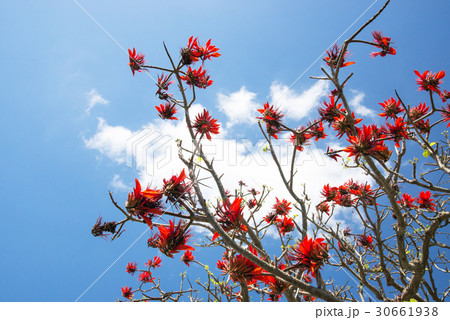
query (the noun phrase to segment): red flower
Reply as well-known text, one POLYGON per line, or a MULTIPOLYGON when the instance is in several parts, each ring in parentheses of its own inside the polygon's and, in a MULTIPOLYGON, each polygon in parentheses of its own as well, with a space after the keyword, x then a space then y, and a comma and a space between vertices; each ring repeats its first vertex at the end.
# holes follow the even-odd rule
POLYGON ((402 118, 397 118, 394 125, 392 125, 388 123, 386 124, 388 128, 385 132, 388 136, 389 139, 395 141, 395 146, 399 148, 400 148, 400 146, 399 142, 404 139, 408 139, 407 128, 406 130, 407 123, 402 120, 402 118))
POLYGON ((284 199, 280 201, 277 197, 276 199, 276 203, 273 207, 274 213, 277 215, 285 215, 289 214, 289 213, 292 208, 291 206, 290 208, 291 202, 287 202, 287 201, 288 200, 284 199))
POLYGON ((375 46, 380 48, 383 50, 380 52, 372 52, 370 56, 375 57, 379 55, 383 57, 387 54, 395 55, 396 54, 396 50, 392 47, 390 47, 391 42, 391 38, 385 37, 383 37, 382 33, 379 31, 375 31, 371 33, 374 39, 375 45, 375 46))
POLYGON ((421 193, 420 191, 419 197, 414 200, 419 204, 419 208, 426 209, 426 210, 435 211, 435 203, 434 205, 433 200, 431 197, 431 192, 429 191, 425 191, 427 192, 422 191, 421 193))
POLYGON ((329 146, 327 148, 326 155, 332 159, 336 161, 338 157, 342 157, 338 154, 338 151, 333 151, 333 149, 330 149, 329 146))
POLYGON ((409 114, 408 114, 411 120, 414 121, 418 120, 427 114, 429 110, 429 108, 425 103, 421 103, 417 106, 415 106, 409 110, 409 114))
POLYGON ((257 201, 254 199, 252 199, 248 201, 247 204, 249 209, 250 209, 254 208, 257 204, 257 201))
MULTIPOLYGON (((330 50, 326 50, 327 57, 324 58, 324 59, 329 67, 330 65, 332 68, 336 68, 336 67, 341 49, 337 44, 334 44, 333 48, 330 50)), ((355 64, 355 62, 345 62, 346 59, 350 53, 348 52, 350 51, 346 51, 343 56, 340 67, 344 67, 355 64)))
POLYGON ((340 103, 336 105, 335 98, 336 97, 332 96, 330 98, 330 103, 325 102, 324 100, 323 104, 326 108, 319 108, 318 111, 323 121, 327 122, 330 125, 334 122, 337 117, 341 116, 343 110, 341 110, 342 103, 340 103))
POLYGON ((174 83, 174 81, 171 81, 171 75, 168 75, 164 76, 164 74, 160 74, 162 75, 158 76, 158 80, 156 84, 158 88, 158 89, 155 94, 159 96, 159 99, 164 100, 168 99, 171 95, 167 93, 169 86, 170 85, 174 83))
POLYGON ((375 204, 375 200, 374 195, 375 191, 371 189, 370 185, 366 183, 367 184, 362 185, 358 185, 358 189, 356 190, 350 190, 351 193, 355 195, 358 199, 360 201, 364 204, 367 205, 371 205, 375 204))
POLYGON ((382 117, 386 117, 386 119, 390 117, 394 119, 395 118, 397 118, 397 114, 404 111, 404 109, 400 106, 401 102, 400 100, 397 101, 392 97, 386 101, 383 102, 385 103, 379 103, 383 108, 381 109, 385 112, 378 114, 382 117))
MULTIPOLYGON (((268 300, 273 301, 277 301, 281 298, 281 294, 283 294, 290 286, 291 285, 275 277, 268 275, 264 278, 263 282, 267 284, 268 288, 270 289, 269 296, 268 300)), ((278 267, 279 270, 283 270, 287 267, 283 264, 280 264, 278 267)))
POLYGON ((153 275, 152 274, 148 272, 143 272, 139 275, 138 280, 138 281, 145 282, 143 283, 153 282, 155 278, 151 276, 153 275))
POLYGON ((446 90, 443 90, 440 95, 440 97, 442 100, 442 102, 446 102, 449 98, 450 100, 450 92, 446 90))
POLYGON ((294 223, 292 219, 286 216, 282 216, 284 217, 282 218, 277 219, 277 226, 280 233, 281 233, 284 237, 286 233, 293 231, 295 227, 294 223))
POLYGON ((416 81, 419 85, 419 89, 417 90, 433 91, 439 94, 440 95, 441 93, 439 89, 439 85, 442 83, 441 79, 445 77, 445 72, 444 70, 437 72, 434 74, 430 72, 429 73, 429 69, 422 74, 416 70, 414 70, 415 74, 419 77, 416 81))
POLYGON ((191 251, 187 250, 186 250, 181 258, 181 262, 182 261, 189 267, 190 265, 188 264, 194 260, 194 256, 193 256, 191 251))
POLYGON ((192 187, 190 184, 185 182, 186 176, 184 168, 178 176, 174 175, 169 180, 163 179, 163 185, 164 183, 163 190, 164 194, 167 198, 167 199, 173 203, 177 203, 178 200, 183 199, 187 199, 191 191, 192 187))
POLYGON ((160 104, 160 106, 155 106, 159 114, 159 117, 163 118, 161 119, 178 120, 178 119, 173 115, 177 113, 177 109, 174 103, 167 102, 163 105, 164 104, 160 104))
POLYGON ((205 109, 204 109, 202 114, 197 115, 194 123, 192 126, 196 131, 198 135, 198 133, 203 134, 205 134, 208 140, 211 140, 211 133, 214 134, 219 134, 219 130, 220 126, 217 122, 217 120, 212 118, 209 114, 209 112, 205 109))
MULTIPOLYGON (((335 118, 332 127, 333 125, 334 130, 338 131, 338 134, 336 135, 339 139, 345 134, 349 135, 352 131, 351 130, 352 126, 347 116, 343 114, 342 114, 335 118)), ((353 125, 360 123, 363 119, 355 119, 355 115, 352 111, 353 125)))
POLYGON ((318 205, 317 205, 316 209, 320 212, 322 213, 326 213, 328 216, 330 212, 330 207, 328 203, 327 202, 323 202, 318 205))
POLYGON ((175 227, 173 220, 169 220, 169 227, 161 226, 163 225, 158 226, 159 234, 153 237, 148 240, 148 246, 158 248, 162 253, 171 258, 173 258, 173 254, 177 253, 181 250, 195 250, 193 247, 186 245, 187 242, 192 235, 188 233, 190 232, 184 227, 184 223, 181 219, 175 227))
POLYGON ((206 70, 202 70, 202 67, 192 70, 190 66, 189 66, 187 71, 186 72, 185 76, 180 76, 180 79, 184 81, 190 86, 194 85, 195 86, 199 88, 203 88, 204 89, 211 85, 214 82, 211 80, 209 80, 210 76, 206 74, 206 70))
MULTIPOLYGON (((239 229, 245 232, 247 231, 247 227, 243 223, 244 218, 242 213, 244 206, 241 206, 242 198, 236 198, 231 204, 229 200, 223 201, 221 206, 218 205, 216 214, 218 218, 217 220, 226 233, 227 231, 239 229)), ((211 240, 213 241, 220 235, 216 232, 211 240)))
POLYGON ((421 103, 417 106, 414 106, 414 107, 410 109, 408 114, 410 119, 414 124, 415 127, 422 133, 428 133, 430 130, 429 118, 425 121, 423 117, 428 113, 429 109, 429 108, 425 103, 421 103))
POLYGON ((407 208, 413 208, 416 206, 413 204, 416 199, 411 196, 411 195, 404 193, 403 192, 402 199, 399 201, 396 202, 407 208))
POLYGON ((198 53, 198 49, 197 38, 193 38, 193 36, 192 35, 189 39, 188 44, 185 48, 181 49, 181 60, 184 65, 190 65, 190 64, 199 60, 198 53))
POLYGON ((132 287, 128 288, 126 285, 125 288, 121 287, 123 297, 127 298, 125 299, 130 299, 130 301, 133 295, 132 291, 132 287))
POLYGON ((317 299, 315 297, 308 295, 303 295, 303 298, 305 302, 313 302, 317 299))
POLYGON ((196 56, 197 56, 203 61, 205 61, 207 59, 211 60, 211 57, 219 57, 221 54, 217 52, 219 49, 212 45, 211 44, 211 39, 209 39, 204 47, 200 46, 197 47, 196 52, 196 56))
POLYGON ((354 205, 354 198, 353 200, 350 194, 344 194, 338 193, 334 199, 335 203, 338 205, 345 207, 350 207, 354 205))
POLYGON ((295 130, 296 132, 291 135, 289 139, 290 142, 292 142, 298 151, 303 151, 303 146, 308 145, 309 145, 309 141, 308 140, 314 136, 310 133, 307 133, 304 126, 300 128, 295 130))
POLYGON ((277 220, 277 215, 274 213, 269 213, 267 216, 263 217, 264 221, 269 224, 275 223, 277 220))
POLYGON ((271 107, 267 101, 263 106, 263 109, 258 109, 258 110, 262 115, 262 117, 257 117, 257 119, 260 119, 264 121, 266 125, 266 127, 268 134, 276 139, 278 139, 277 132, 278 134, 281 130, 281 120, 284 116, 278 108, 274 110, 273 104, 271 107))
POLYGON ((294 266, 305 270, 309 273, 314 277, 316 276, 316 271, 320 269, 323 265, 328 256, 328 252, 329 246, 325 243, 323 238, 318 238, 314 240, 306 236, 303 240, 292 248, 287 254, 287 258, 294 263, 294 266))
POLYGON ((447 125, 447 127, 450 127, 450 103, 449 105, 448 103, 446 107, 443 107, 443 112, 440 112, 445 121, 449 122, 447 125))
POLYGON ((136 186, 133 193, 129 193, 128 198, 126 204, 126 208, 128 212, 132 215, 136 215, 142 218, 149 226, 151 228, 153 227, 151 219, 155 215, 161 215, 163 207, 160 201, 163 195, 160 190, 153 190, 149 188, 143 191, 141 190, 141 186, 138 180, 135 178, 136 186))
POLYGON ((155 256, 153 260, 149 259, 148 263, 145 263, 145 265, 151 268, 156 268, 161 266, 161 259, 159 257, 155 256))
POLYGON ((350 156, 355 156, 355 160, 356 159, 363 155, 371 155, 383 161, 383 160, 387 161, 386 156, 382 153, 387 150, 389 152, 383 142, 377 140, 378 134, 376 126, 367 126, 363 125, 363 129, 357 128, 357 136, 350 135, 347 141, 352 144, 342 151, 348 152, 350 156))
POLYGON ((326 201, 332 201, 338 194, 338 188, 334 187, 330 187, 328 183, 327 185, 324 185, 321 195, 325 197, 326 199, 326 201))
POLYGON ((373 240, 371 236, 370 235, 368 236, 364 234, 358 237, 358 243, 359 245, 369 249, 372 249, 373 247, 373 243, 372 245, 373 240))
POLYGON ((129 61, 128 65, 129 65, 134 77, 135 71, 142 72, 143 69, 146 69, 142 66, 145 64, 144 55, 140 53, 136 53, 136 51, 134 47, 132 52, 131 49, 128 49, 129 57, 129 61))
POLYGON ((314 137, 316 142, 320 140, 318 139, 325 139, 327 136, 324 132, 323 122, 321 120, 320 122, 309 128, 312 137, 314 137))
POLYGON ((115 221, 107 222, 103 222, 103 218, 101 216, 99 217, 98 217, 91 231, 92 235, 96 237, 100 236, 106 240, 108 235, 116 234, 116 227, 117 225, 115 221))
POLYGON ((129 273, 133 275, 135 272, 137 268, 137 264, 135 263, 129 262, 131 263, 128 263, 127 267, 126 272, 129 273))
MULTIPOLYGON (((249 285, 255 283, 259 280, 264 281, 267 275, 263 273, 264 270, 248 259, 241 255, 236 255, 231 257, 227 257, 222 261, 218 260, 217 267, 222 271, 222 275, 229 274, 231 279, 235 282, 241 283, 249 285)), ((256 250, 249 245, 248 250, 258 257, 256 250)))

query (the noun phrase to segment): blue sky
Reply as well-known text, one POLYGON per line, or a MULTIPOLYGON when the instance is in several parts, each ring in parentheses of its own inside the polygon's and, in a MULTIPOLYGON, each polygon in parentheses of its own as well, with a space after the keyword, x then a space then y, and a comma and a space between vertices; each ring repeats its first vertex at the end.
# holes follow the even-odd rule
MULTIPOLYGON (((231 125, 233 113, 226 106, 244 101, 249 105, 259 106, 268 100, 276 100, 278 94, 295 82, 282 103, 297 116, 289 120, 301 124, 312 119, 291 106, 296 102, 315 104, 328 88, 309 79, 309 75, 320 75, 321 60, 310 65, 349 28, 339 43, 380 8, 382 1, 253 1, 191 1, 187 4, 179 1, 77 1, 105 30, 101 29, 74 1, 43 1, 1 2, 0 7, 0 47, 3 60, 0 95, 2 109, 1 126, 2 208, 0 301, 74 301, 143 233, 143 226, 128 225, 126 234, 112 243, 91 236, 90 230, 99 214, 110 220, 122 218, 109 201, 108 190, 112 190, 122 205, 135 177, 145 177, 140 169, 125 163, 123 140, 146 127, 169 134, 177 133, 177 128, 158 119, 154 107, 159 102, 154 96, 154 85, 150 77, 140 74, 133 77, 128 66, 127 48, 133 47, 146 54, 147 61, 154 65, 168 65, 162 46, 163 40, 175 57, 191 35, 198 36, 203 43, 211 37, 223 56, 206 65, 215 84, 199 95, 198 103, 212 111, 223 125, 225 138, 260 138, 259 129, 250 122, 231 125), (375 2, 354 26, 348 27, 375 2), (309 67, 304 76, 297 79, 309 67)), ((386 11, 359 38, 370 40, 370 31, 381 30, 394 41, 398 55, 373 59, 368 56, 372 48, 357 44, 351 48, 354 76, 351 83, 351 97, 361 113, 378 110, 378 103, 393 96, 395 88, 413 106, 425 98, 416 90, 414 70, 450 71, 448 57, 449 4, 446 0, 429 1, 409 0, 407 5, 402 1, 392 1, 386 11)), ((120 287, 134 282, 124 271, 127 261, 142 263, 157 253, 146 248, 145 234, 79 301, 113 301, 120 296, 120 287)), ((177 257, 161 275, 174 281, 186 268, 177 257)), ((168 173, 178 173, 182 168, 166 168, 168 173)), ((200 267, 190 267, 194 275, 200 267)))

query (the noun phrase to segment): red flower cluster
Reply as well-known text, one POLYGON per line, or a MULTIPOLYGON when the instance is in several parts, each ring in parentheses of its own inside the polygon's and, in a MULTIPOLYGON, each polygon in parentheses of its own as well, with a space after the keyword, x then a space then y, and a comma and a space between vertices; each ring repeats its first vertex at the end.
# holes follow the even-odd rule
POLYGON ((149 259, 148 263, 146 263, 144 264, 150 268, 154 268, 161 267, 161 258, 160 258, 156 256, 155 256, 153 260, 151 259, 149 259))
POLYGON ((330 97, 330 103, 324 101, 323 104, 326 108, 319 108, 318 111, 321 117, 321 119, 329 124, 329 127, 335 120, 335 118, 337 118, 344 114, 344 110, 341 108, 342 104, 343 103, 336 104, 335 97, 336 96, 332 95, 330 97))
POLYGON ((338 132, 336 136, 340 139, 344 134, 349 136, 352 132, 352 127, 362 121, 362 119, 356 119, 354 113, 352 112, 351 116, 352 120, 349 120, 349 118, 346 114, 342 114, 337 117, 335 117, 332 126, 334 130, 338 132))
POLYGON ((371 189, 370 185, 366 183, 362 184, 355 182, 351 179, 339 187, 330 187, 329 184, 325 185, 321 193, 326 199, 318 205, 317 208, 318 211, 329 214, 329 207, 328 202, 333 202, 333 204, 338 205, 345 207, 349 207, 356 206, 360 204, 367 205, 372 205, 376 202, 374 197, 375 191, 371 189))
POLYGON ((298 151, 303 151, 305 145, 309 145, 309 141, 313 136, 312 134, 308 132, 304 126, 300 128, 295 130, 296 132, 291 135, 289 139, 290 142, 292 142, 298 151))
MULTIPOLYGON (((247 227, 243 223, 244 216, 242 212, 245 206, 241 206, 243 198, 237 198, 231 203, 229 199, 222 202, 222 205, 218 205, 216 215, 218 217, 217 220, 223 229, 227 232, 233 230, 240 230, 246 233, 247 227)), ((213 241, 220 235, 216 232, 211 240, 213 241)))
POLYGON ((421 74, 421 73, 414 69, 414 73, 419 77, 417 80, 417 84, 419 85, 419 89, 417 90, 433 91, 440 95, 441 95, 441 90, 440 92, 439 86, 442 82, 441 79, 445 77, 445 72, 444 70, 437 72, 433 74, 428 70, 421 74))
POLYGON ((121 288, 123 297, 127 298, 125 299, 129 299, 131 300, 133 295, 132 291, 132 287, 128 288, 126 285, 123 289, 123 287, 121 288))
POLYGON ((209 60, 213 57, 218 57, 222 54, 218 53, 218 50, 220 50, 211 44, 211 38, 207 41, 204 47, 198 44, 198 39, 191 36, 189 39, 188 44, 185 48, 181 49, 181 53, 182 61, 184 65, 189 65, 200 60, 204 61, 207 59, 209 60))
POLYGON ((284 199, 280 201, 277 197, 276 199, 276 203, 274 204, 272 212, 267 216, 265 217, 264 218, 267 223, 272 223, 276 222, 279 216, 284 216, 288 215, 292 207, 290 207, 291 203, 284 199))
POLYGON ((395 146, 399 148, 400 148, 399 142, 403 140, 404 139, 409 139, 408 133, 407 130, 407 123, 402 120, 404 119, 398 117, 393 125, 389 124, 391 123, 386 123, 388 129, 382 128, 382 130, 385 134, 387 138, 387 139, 395 141, 395 146))
POLYGON ((132 52, 131 49, 128 49, 129 57, 129 62, 128 64, 131 69, 133 76, 135 75, 135 71, 141 72, 146 68, 142 66, 145 64, 144 55, 140 53, 136 53, 136 51, 134 47, 132 52))
POLYGON ((128 212, 132 215, 136 215, 144 220, 148 224, 150 228, 153 228, 152 219, 153 215, 161 215, 163 207, 160 201, 163 195, 160 190, 153 190, 149 188, 143 191, 142 190, 139 181, 135 178, 136 186, 133 193, 129 193, 127 202, 126 203, 126 208, 128 212))
MULTIPOLYGON (((327 65, 333 67, 331 68, 336 68, 337 66, 339 56, 341 49, 337 44, 334 44, 334 45, 331 50, 326 50, 327 57, 324 58, 324 60, 327 64, 327 65)), ((344 67, 355 64, 355 62, 345 62, 349 55, 350 54, 348 50, 343 54, 342 60, 340 66, 341 68, 344 67)))
POLYGON ((425 191, 427 192, 422 191, 421 193, 420 191, 419 197, 414 200, 418 203, 418 207, 422 209, 430 210, 431 211, 435 211, 435 203, 434 205, 433 200, 431 197, 431 192, 429 191, 425 191))
POLYGON ((295 227, 294 222, 292 219, 286 216, 281 217, 283 218, 277 218, 277 220, 276 221, 279 232, 284 236, 285 236, 285 234, 290 232, 294 230, 295 227))
POLYGON ((379 129, 376 125, 367 126, 363 124, 363 128, 356 127, 357 135, 349 135, 347 141, 351 143, 351 145, 342 150, 348 153, 350 157, 354 156, 356 161, 360 156, 371 156, 381 161, 386 162, 390 157, 391 153, 380 138, 381 133, 379 129))
MULTIPOLYGON (((263 281, 268 287, 270 289, 269 296, 268 300, 273 301, 279 301, 280 297, 290 286, 291 285, 275 277, 268 275, 264 277, 263 281)), ((278 269, 283 271, 287 268, 284 264, 279 264, 278 269)))
POLYGON ((158 80, 156 84, 158 88, 158 89, 154 95, 158 95, 159 99, 164 100, 166 100, 172 95, 167 92, 170 84, 171 85, 175 82, 171 80, 171 75, 168 75, 164 76, 164 74, 160 74, 162 75, 158 76, 158 80))
POLYGON ((137 263, 133 263, 131 262, 129 263, 128 263, 127 267, 126 272, 132 275, 136 272, 137 268, 137 263))
POLYGON ((145 271, 141 273, 138 278, 138 281, 144 282, 145 283, 154 282, 154 278, 155 279, 150 272, 146 271, 145 271))
POLYGON ((164 104, 160 104, 160 106, 155 106, 156 110, 157 109, 159 117, 163 119, 175 120, 179 120, 173 116, 177 113, 177 109, 174 103, 168 102, 167 102, 163 105, 164 104))
POLYGON ((211 141, 211 134, 219 134, 219 130, 220 126, 217 122, 217 120, 211 117, 209 113, 205 108, 202 113, 198 115, 197 116, 192 126, 196 131, 197 135, 198 133, 206 135, 207 139, 211 141))
POLYGON ((189 263, 193 261, 195 258, 192 254, 192 252, 188 250, 186 250, 181 258, 181 262, 182 260, 189 268, 190 264, 189 263))
POLYGON ((373 249, 373 238, 369 235, 363 234, 358 237, 358 245, 369 249, 373 249))
POLYGON ((425 103, 421 103, 417 106, 415 106, 410 109, 408 115, 410 119, 414 124, 415 127, 422 133, 428 133, 430 130, 430 126, 429 119, 424 119, 423 117, 428 113, 429 109, 429 108, 425 103))
POLYGON ((379 116, 389 118, 389 117, 394 119, 397 118, 397 114, 406 111, 400 106, 401 102, 400 100, 397 101, 392 97, 386 101, 383 102, 385 103, 379 103, 383 108, 382 107, 383 112, 379 114, 379 116))
POLYGON ((189 66, 184 76, 180 76, 180 79, 186 82, 189 86, 193 86, 204 89, 211 85, 214 82, 208 78, 210 78, 210 76, 206 74, 206 70, 202 70, 202 66, 197 69, 192 70, 190 66, 189 66))
POLYGON ((415 197, 414 199, 411 195, 404 193, 403 192, 402 198, 398 201, 396 202, 403 206, 407 208, 413 208, 416 206, 414 205, 415 197))
POLYGON ((257 119, 263 120, 266 125, 267 132, 268 134, 276 139, 278 139, 277 132, 278 134, 281 130, 281 120, 284 116, 278 108, 274 110, 273 104, 271 107, 267 101, 263 106, 263 109, 258 109, 258 110, 262 115, 262 117, 257 117, 257 119))
POLYGON ((191 235, 184 225, 184 223, 181 219, 175 227, 173 220, 169 220, 169 227, 161 226, 163 225, 158 226, 159 234, 156 235, 148 239, 148 247, 158 248, 162 253, 171 258, 173 258, 173 254, 175 254, 182 250, 195 250, 194 248, 186 244, 189 239, 190 239, 191 235))
POLYGON ((162 191, 167 198, 167 200, 175 204, 180 200, 186 199, 189 197, 192 187, 190 183, 185 182, 186 176, 184 168, 178 176, 174 175, 169 180, 163 179, 163 187, 162 191))
POLYGON ((380 48, 383 50, 380 52, 372 52, 370 56, 375 57, 379 55, 382 57, 386 56, 386 54, 396 55, 396 50, 392 47, 390 46, 391 42, 391 38, 385 37, 381 34, 383 33, 379 31, 373 31, 372 34, 374 40, 375 46, 380 48))
POLYGON ((431 192, 429 191, 422 191, 417 198, 415 198, 410 195, 406 193, 403 193, 402 198, 398 201, 396 202, 398 203, 404 207, 410 209, 419 208, 428 210, 433 211, 435 211, 435 205, 433 202, 434 199, 431 198, 431 192), (414 203, 415 202, 419 205, 415 205, 414 203))
MULTIPOLYGON (((224 257, 224 260, 219 260, 217 264, 217 268, 221 270, 223 275, 228 274, 233 281, 237 283, 241 283, 249 285, 256 283, 258 280, 263 281, 266 279, 266 275, 263 269, 248 259, 241 255, 234 255, 230 257, 224 257)), ((248 249, 251 252, 256 256, 258 256, 257 251, 253 247, 249 246, 248 249)))
POLYGON ((447 104, 447 106, 443 107, 443 112, 442 110, 441 114, 444 119, 444 121, 449 122, 447 125, 447 128, 450 127, 450 104, 447 104))
POLYGON ((314 277, 316 276, 316 271, 320 269, 324 264, 325 261, 328 257, 328 252, 329 248, 328 244, 324 243, 324 239, 322 238, 313 239, 306 236, 303 240, 292 248, 287 254, 288 259, 293 262, 295 267, 300 269, 305 270, 309 273, 314 277))

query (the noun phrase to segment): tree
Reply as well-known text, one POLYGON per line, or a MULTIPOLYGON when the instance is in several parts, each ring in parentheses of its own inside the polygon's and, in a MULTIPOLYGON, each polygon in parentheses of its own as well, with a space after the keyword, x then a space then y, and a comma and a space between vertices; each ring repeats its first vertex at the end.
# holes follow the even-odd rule
POLYGON ((324 61, 328 68, 320 68, 324 76, 311 78, 330 82, 334 88, 318 110, 318 118, 294 129, 283 123, 283 112, 266 102, 259 111, 259 126, 280 176, 292 200, 276 198, 271 211, 261 219, 258 215, 271 190, 247 189, 241 180, 233 193, 227 191, 211 159, 203 152, 203 142, 220 133, 219 125, 206 108, 194 118, 190 112, 198 90, 208 88, 213 82, 204 67, 207 61, 220 57, 219 49, 208 40, 203 47, 193 36, 182 50, 178 61, 164 48, 170 63, 169 67, 146 65, 144 55, 129 49, 130 66, 132 73, 156 70, 164 72, 158 77, 156 95, 164 102, 155 108, 160 118, 178 122, 177 113, 182 112, 193 143, 192 150, 183 146, 183 141, 178 141, 178 154, 184 165, 179 174, 163 180, 161 187, 143 189, 139 181, 122 209, 110 193, 113 204, 126 217, 121 221, 104 222, 99 218, 91 231, 94 236, 112 236, 113 240, 119 237, 125 224, 133 222, 145 224, 155 231, 147 244, 170 258, 179 253, 184 264, 197 263, 205 267, 207 282, 192 284, 187 275, 181 275, 181 287, 168 292, 152 274, 162 263, 158 257, 149 260, 145 269, 139 269, 135 263, 128 263, 127 273, 139 273, 137 290, 127 286, 122 288, 124 298, 136 301, 167 300, 250 301, 250 292, 259 299, 298 301, 364 301, 364 292, 368 292, 380 301, 445 301, 450 289, 437 281, 439 277, 448 273, 448 262, 445 253, 449 248, 446 242, 450 214, 448 201, 450 164, 448 132, 442 129, 450 126, 450 103, 444 106, 450 94, 440 88, 445 72, 415 71, 419 88, 430 100, 411 107, 398 92, 380 103, 384 125, 379 125, 356 118, 346 96, 353 74, 343 75, 354 63, 349 60, 349 47, 360 44, 369 45, 377 50, 370 55, 377 59, 396 54, 390 38, 383 35, 381 31, 373 31, 371 40, 356 39, 385 9, 391 1, 386 1, 381 9, 340 46, 336 44, 326 54, 324 61), (323 201, 312 207, 306 192, 296 186, 296 160, 311 141, 323 140, 333 134, 347 146, 339 150, 327 149, 326 155, 350 170, 363 171, 374 183, 350 180, 342 185, 326 184, 322 191, 323 201), (190 241, 193 226, 207 230, 209 235, 201 250, 211 247, 222 248, 223 252, 214 271, 195 259, 190 241), (292 153, 289 171, 283 170, 273 144, 280 133, 290 133, 292 153), (328 224, 337 208, 353 211, 364 231, 355 233, 339 224, 328 224), (329 268, 344 269, 358 282, 357 287, 323 277, 322 270, 325 265, 329 268), (204 184, 199 174, 209 174, 218 191, 219 200, 214 204, 204 196, 204 184), (268 251, 266 233, 269 228, 276 228, 281 249, 276 252, 268 251), (162 215, 171 219, 167 225, 157 221, 162 215), (415 155, 409 166, 404 165, 410 155, 415 155), (178 85, 178 94, 168 89, 178 85))

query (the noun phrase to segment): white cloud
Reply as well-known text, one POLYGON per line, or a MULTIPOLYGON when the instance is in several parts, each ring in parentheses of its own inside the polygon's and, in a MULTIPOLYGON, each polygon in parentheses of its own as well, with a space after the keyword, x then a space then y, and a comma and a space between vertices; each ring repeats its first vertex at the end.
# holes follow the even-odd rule
POLYGON ((255 100, 257 94, 249 91, 243 86, 239 91, 231 93, 230 95, 219 93, 217 97, 218 101, 218 108, 228 117, 227 127, 230 127, 236 124, 241 123, 253 123, 255 120, 255 113, 259 105, 255 100))
POLYGON ((84 111, 88 114, 90 114, 91 109, 98 104, 107 105, 109 104, 109 101, 105 99, 98 93, 96 89, 92 89, 91 91, 86 94, 88 101, 88 108, 84 111))
POLYGON ((123 180, 122 180, 118 174, 115 174, 112 181, 110 183, 110 187, 114 188, 116 190, 122 191, 126 191, 130 190, 130 187, 124 184, 123 180))
POLYGON ((277 107, 284 112, 286 117, 298 120, 303 118, 309 115, 313 109, 320 105, 320 100, 329 93, 329 84, 325 81, 318 81, 308 89, 300 93, 298 93, 283 84, 275 82, 270 86, 270 95, 272 103, 277 107))
POLYGON ((99 117, 98 122, 97 131, 94 136, 88 139, 83 138, 86 147, 90 149, 94 149, 98 150, 101 154, 105 155, 115 161, 119 163, 123 163, 125 161, 127 140, 131 137, 132 131, 122 126, 109 126, 104 119, 99 117))
POLYGON ((365 97, 365 93, 352 89, 351 90, 351 91, 353 95, 352 99, 349 101, 350 107, 354 110, 357 115, 366 116, 371 116, 369 117, 375 116, 375 112, 371 109, 363 105, 362 103, 365 97))

